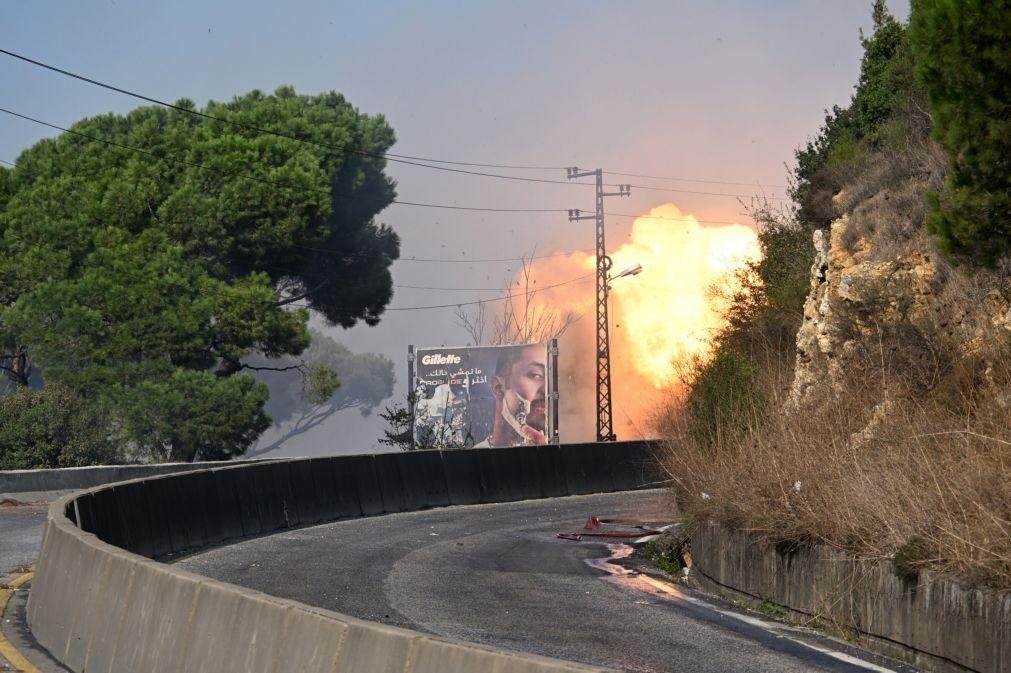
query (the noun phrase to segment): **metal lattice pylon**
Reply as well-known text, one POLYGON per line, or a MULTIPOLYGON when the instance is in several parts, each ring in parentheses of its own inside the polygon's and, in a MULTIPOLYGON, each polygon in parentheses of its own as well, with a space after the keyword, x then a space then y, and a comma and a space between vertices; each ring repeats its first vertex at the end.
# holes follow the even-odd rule
POLYGON ((604 192, 602 168, 591 171, 581 171, 576 167, 567 169, 567 177, 571 179, 589 176, 595 176, 596 203, 594 215, 582 215, 580 210, 569 210, 569 221, 594 219, 596 226, 596 349, 597 441, 615 441, 616 437, 613 427, 608 306, 608 302, 611 260, 606 251, 604 209, 604 198, 608 196, 628 196, 630 192, 630 185, 620 185, 618 192, 608 193, 604 192))

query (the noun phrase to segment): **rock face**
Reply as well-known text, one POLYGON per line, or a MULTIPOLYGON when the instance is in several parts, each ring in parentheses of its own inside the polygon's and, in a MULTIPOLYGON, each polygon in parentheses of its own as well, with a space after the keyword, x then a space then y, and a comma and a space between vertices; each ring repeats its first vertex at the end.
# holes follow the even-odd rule
POLYGON ((798 332, 795 376, 786 407, 795 410, 813 399, 814 392, 842 388, 844 378, 872 367, 880 367, 867 384, 882 382, 881 401, 888 399, 888 383, 901 380, 912 386, 929 386, 927 369, 939 366, 941 355, 969 356, 981 349, 992 334, 1011 334, 1011 281, 1001 272, 979 272, 970 276, 952 267, 933 247, 914 217, 898 226, 881 227, 874 224, 883 217, 881 207, 841 215, 828 228, 813 233, 814 254, 810 291, 804 307, 803 323, 798 332))

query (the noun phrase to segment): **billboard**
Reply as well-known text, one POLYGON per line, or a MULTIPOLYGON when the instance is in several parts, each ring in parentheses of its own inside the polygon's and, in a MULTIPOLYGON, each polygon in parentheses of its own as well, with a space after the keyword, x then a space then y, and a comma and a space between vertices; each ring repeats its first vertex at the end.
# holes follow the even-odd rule
POLYGON ((428 348, 408 351, 413 381, 412 396, 414 446, 418 448, 486 448, 523 445, 544 444, 556 437, 557 395, 551 395, 556 385, 554 360, 557 349, 543 343, 486 347, 428 348))

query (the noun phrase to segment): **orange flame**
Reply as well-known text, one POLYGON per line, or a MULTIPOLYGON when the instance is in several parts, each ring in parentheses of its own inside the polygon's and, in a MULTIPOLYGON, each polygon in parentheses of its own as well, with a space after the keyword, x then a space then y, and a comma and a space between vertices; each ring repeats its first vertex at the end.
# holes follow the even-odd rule
MULTIPOLYGON (((725 324, 726 292, 713 292, 713 287, 732 287, 734 272, 761 255, 755 230, 742 224, 707 225, 670 203, 659 206, 634 221, 628 241, 612 252, 612 278, 633 265, 642 265, 642 272, 633 277, 613 278, 610 297, 611 359, 614 423, 619 438, 630 439, 647 435, 646 423, 664 388, 675 383, 673 362, 686 356, 707 354, 711 336, 725 324)), ((583 316, 560 339, 560 433, 564 442, 594 439, 596 402, 595 329, 595 301, 592 280, 538 292, 531 301, 583 316)), ((551 285, 595 270, 594 254, 578 252, 566 257, 538 260, 531 273, 539 285, 551 285)))
POLYGON ((733 285, 733 273, 760 255, 757 234, 752 228, 739 224, 706 226, 690 215, 685 215, 673 204, 665 204, 634 221, 630 240, 611 255, 613 262, 612 275, 633 264, 641 264, 643 269, 640 275, 615 280, 612 285, 613 325, 618 336, 614 341, 624 361, 632 366, 640 377, 658 389, 670 382, 673 361, 692 355, 704 355, 715 332, 724 326, 725 293, 713 290, 733 285))

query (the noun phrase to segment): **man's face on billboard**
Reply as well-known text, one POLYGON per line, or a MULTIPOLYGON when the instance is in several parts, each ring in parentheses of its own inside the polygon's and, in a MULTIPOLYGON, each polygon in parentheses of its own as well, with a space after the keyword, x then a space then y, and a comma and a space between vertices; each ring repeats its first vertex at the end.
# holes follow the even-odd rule
POLYGON ((523 350, 519 358, 512 366, 508 375, 503 382, 506 389, 505 403, 509 412, 515 414, 520 405, 517 395, 530 402, 530 410, 526 421, 528 425, 543 432, 546 424, 545 382, 546 378, 546 349, 542 346, 531 346, 523 350))

